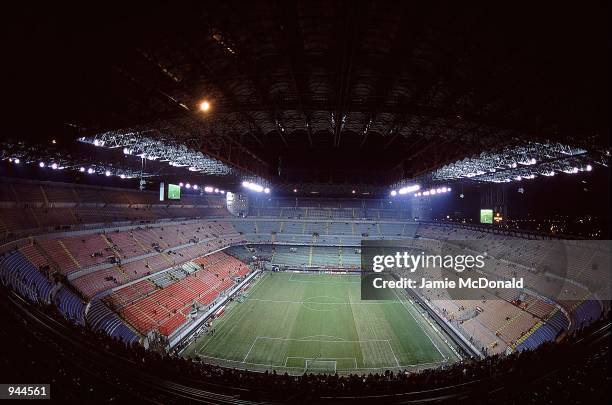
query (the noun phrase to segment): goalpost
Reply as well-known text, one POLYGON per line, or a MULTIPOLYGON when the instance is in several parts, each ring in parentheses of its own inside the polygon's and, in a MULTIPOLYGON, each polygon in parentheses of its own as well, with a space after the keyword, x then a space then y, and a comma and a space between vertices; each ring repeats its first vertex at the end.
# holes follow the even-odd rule
POLYGON ((305 366, 304 373, 311 371, 321 372, 336 373, 337 367, 337 360, 326 360, 318 358, 312 359, 305 359, 305 366))

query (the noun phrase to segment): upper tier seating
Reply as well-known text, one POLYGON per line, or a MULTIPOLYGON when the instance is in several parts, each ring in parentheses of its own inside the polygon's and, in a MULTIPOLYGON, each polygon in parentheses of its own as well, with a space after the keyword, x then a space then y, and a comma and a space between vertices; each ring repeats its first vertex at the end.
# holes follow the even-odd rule
POLYGON ((152 221, 165 218, 192 218, 225 217, 229 215, 225 207, 225 199, 220 196, 201 196, 193 194, 185 194, 181 200, 170 200, 159 202, 159 192, 112 188, 62 183, 40 182, 0 177, 1 188, 0 199, 0 239, 14 239, 21 235, 82 227, 87 224, 107 224, 113 222, 125 222, 152 221))

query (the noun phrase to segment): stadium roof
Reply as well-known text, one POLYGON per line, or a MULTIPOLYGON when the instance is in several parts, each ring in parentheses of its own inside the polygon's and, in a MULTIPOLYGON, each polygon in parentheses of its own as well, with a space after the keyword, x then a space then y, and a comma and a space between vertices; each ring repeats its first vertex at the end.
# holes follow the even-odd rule
POLYGON ((447 4, 371 1, 283 1, 227 1, 110 6, 48 4, 16 11, 7 23, 10 40, 5 79, 10 79, 11 135, 47 142, 50 137, 63 141, 103 136, 133 134, 202 152, 217 175, 230 174, 238 179, 249 174, 290 190, 294 184, 383 185, 420 176, 485 151, 490 153, 526 140, 559 142, 589 151, 608 149, 609 36, 607 30, 608 6, 603 3, 578 8, 562 4, 530 4, 529 8, 469 7, 459 1, 447 4), (204 100, 210 102, 207 112, 200 108, 204 100))

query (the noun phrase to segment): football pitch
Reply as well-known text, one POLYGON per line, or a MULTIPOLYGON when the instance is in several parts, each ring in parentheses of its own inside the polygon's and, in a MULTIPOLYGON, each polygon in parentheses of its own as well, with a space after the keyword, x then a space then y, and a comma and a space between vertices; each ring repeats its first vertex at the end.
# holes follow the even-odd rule
POLYGON ((340 275, 297 273, 271 273, 267 272, 247 291, 245 300, 232 302, 221 317, 212 323, 216 333, 199 336, 182 354, 191 357, 198 356, 207 362, 238 368, 254 370, 274 370, 296 374, 307 372, 332 373, 369 372, 430 367, 459 360, 449 345, 450 341, 412 302, 398 292, 396 301, 360 301, 360 277, 356 275, 340 275))

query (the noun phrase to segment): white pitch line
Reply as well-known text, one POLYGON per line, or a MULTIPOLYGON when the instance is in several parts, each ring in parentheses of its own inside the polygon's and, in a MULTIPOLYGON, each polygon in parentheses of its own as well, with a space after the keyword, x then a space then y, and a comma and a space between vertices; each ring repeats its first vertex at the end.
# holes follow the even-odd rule
MULTIPOLYGON (((426 328, 421 328, 430 341, 437 350, 442 357, 442 358, 446 360, 446 358, 439 348, 427 332, 426 328)), ((398 293, 394 290, 393 290, 401 305, 402 305, 415 321, 418 324, 420 324, 411 312, 410 310, 397 294, 398 293)))
POLYGON ((400 364, 397 357, 396 356, 389 340, 387 340, 387 344, 389 345, 389 349, 390 348, 394 358, 398 367, 400 367, 400 364))
POLYGON ((245 356, 242 362, 245 363, 248 356, 253 348, 255 344, 259 338, 260 337, 256 337, 253 342, 249 350, 245 356))
POLYGON ((329 340, 313 339, 293 338, 271 337, 263 336, 259 336, 255 339, 265 339, 274 340, 293 341, 310 342, 331 343, 351 343, 374 342, 386 342, 389 340, 383 339, 377 339, 355 340, 329 340))

